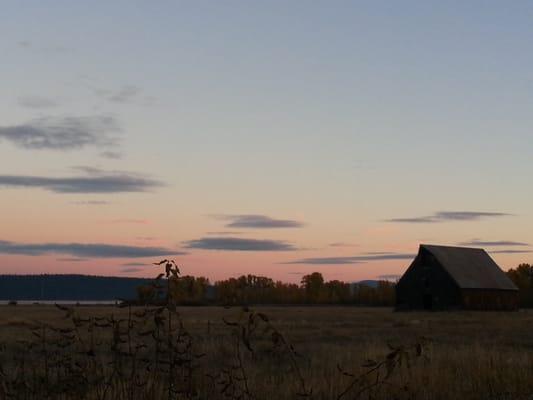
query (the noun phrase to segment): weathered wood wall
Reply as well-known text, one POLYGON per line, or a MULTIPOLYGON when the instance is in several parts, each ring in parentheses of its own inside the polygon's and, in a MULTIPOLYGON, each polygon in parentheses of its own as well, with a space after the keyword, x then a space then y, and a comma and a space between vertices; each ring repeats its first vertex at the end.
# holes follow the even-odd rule
POLYGON ((495 290, 487 289, 461 289, 461 295, 464 309, 479 310, 517 310, 519 307, 519 293, 515 291, 495 290))

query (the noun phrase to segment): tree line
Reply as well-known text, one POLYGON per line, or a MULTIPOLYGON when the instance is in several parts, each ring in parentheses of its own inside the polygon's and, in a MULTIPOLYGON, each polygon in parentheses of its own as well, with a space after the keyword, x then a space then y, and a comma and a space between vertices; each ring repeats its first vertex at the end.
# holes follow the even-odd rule
MULTIPOLYGON (((174 280, 169 286, 170 294, 178 304, 191 305, 211 304, 224 305, 262 304, 336 304, 370 306, 395 306, 395 283, 388 281, 376 281, 374 286, 363 283, 352 283, 335 280, 326 281, 321 273, 315 272, 303 276, 300 283, 288 283, 250 274, 218 281, 212 284, 204 277, 185 276, 170 278, 174 280)), ((533 308, 533 265, 527 264, 522 264, 505 272, 519 289, 520 306, 526 308, 533 308)), ((150 284, 138 287, 138 301, 144 304, 155 302, 164 295, 162 289, 156 285, 150 284)))
POLYGON ((507 275, 514 283, 518 287, 519 291, 520 302, 520 306, 526 308, 533 308, 533 265, 525 263, 523 263, 514 268, 507 271, 507 275))
POLYGON ((377 281, 372 287, 366 284, 350 283, 337 280, 326 281, 320 272, 314 272, 302 277, 300 284, 277 281, 267 277, 248 274, 235 278, 218 281, 211 285, 207 278, 190 276, 171 277, 167 285, 152 284, 139 286, 138 291, 138 301, 143 304, 153 303, 162 298, 168 289, 173 299, 179 304, 199 305, 204 304, 234 305, 251 304, 344 304, 376 306, 393 306, 395 300, 394 283, 386 281, 377 281))

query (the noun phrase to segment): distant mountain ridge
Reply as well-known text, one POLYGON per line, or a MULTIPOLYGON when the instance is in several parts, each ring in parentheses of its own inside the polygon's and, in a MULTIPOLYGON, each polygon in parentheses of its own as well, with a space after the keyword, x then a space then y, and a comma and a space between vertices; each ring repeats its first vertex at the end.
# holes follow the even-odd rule
POLYGON ((102 301, 122 299, 135 299, 137 295, 137 287, 150 283, 153 279, 141 278, 115 277, 80 275, 0 275, 0 300, 47 300, 102 301))
POLYGON ((363 281, 354 282, 354 284, 369 286, 369 287, 376 288, 378 287, 380 281, 378 280, 361 280, 363 281))

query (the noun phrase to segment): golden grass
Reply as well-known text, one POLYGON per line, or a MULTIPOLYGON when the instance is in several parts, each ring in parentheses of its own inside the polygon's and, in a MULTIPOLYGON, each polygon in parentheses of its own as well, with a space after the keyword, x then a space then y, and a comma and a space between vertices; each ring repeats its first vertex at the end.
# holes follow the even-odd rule
MULTIPOLYGON (((267 315, 271 324, 293 344, 296 352, 302 355, 298 360, 302 375, 312 392, 308 399, 336 399, 352 378, 339 373, 338 366, 358 376, 369 368, 360 367, 368 360, 385 360, 390 351, 387 344, 394 347, 416 343, 419 337, 430 338, 430 343, 424 351, 427 357, 405 363, 383 384, 363 393, 361 398, 389 399, 533 399, 533 312, 525 311, 510 313, 497 312, 397 313, 385 308, 317 307, 257 307, 254 309, 267 315)), ((235 355, 228 326, 222 319, 235 320, 242 312, 237 308, 227 309, 220 307, 179 307, 178 311, 199 352, 205 353, 202 364, 206 372, 220 368, 235 355)), ((259 360, 243 351, 244 363, 251 395, 259 399, 292 399, 300 389, 289 358, 268 354, 269 339, 259 335, 255 345, 262 355, 259 360)), ((0 306, 0 341, 7 348, 18 340, 32 338, 31 327, 44 323, 59 327, 72 325, 55 306, 0 306)), ((76 307, 79 317, 104 317, 113 314, 115 318, 127 318, 128 310, 111 307, 76 307)), ((200 390, 196 398, 216 398, 212 394, 203 396, 200 390)), ((352 392, 347 398, 356 398, 356 392, 352 392)), ((102 340, 109 339, 103 331, 102 340)), ((120 400, 128 397, 116 397, 120 400)))

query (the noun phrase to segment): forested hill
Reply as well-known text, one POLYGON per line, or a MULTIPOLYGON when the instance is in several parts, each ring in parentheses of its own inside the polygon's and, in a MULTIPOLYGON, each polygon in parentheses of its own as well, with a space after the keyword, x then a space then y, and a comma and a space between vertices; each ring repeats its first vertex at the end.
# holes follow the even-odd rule
POLYGON ((0 275, 0 300, 53 300, 98 301, 122 299, 133 299, 137 297, 137 287, 153 281, 149 279, 77 275, 0 275))

